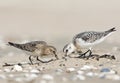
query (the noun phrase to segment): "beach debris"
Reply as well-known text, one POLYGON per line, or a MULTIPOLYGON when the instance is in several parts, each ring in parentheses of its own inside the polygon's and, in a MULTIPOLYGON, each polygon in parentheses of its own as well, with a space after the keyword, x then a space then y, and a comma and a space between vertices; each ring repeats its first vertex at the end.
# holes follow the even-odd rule
POLYGON ((102 58, 106 58, 111 60, 115 60, 116 59, 114 55, 105 54, 99 57, 102 58))
POLYGON ((4 63, 2 66, 4 67, 17 65, 22 66, 23 65, 27 65, 29 63, 25 62, 21 62, 23 63, 16 63, 18 64, 14 63, 4 63))

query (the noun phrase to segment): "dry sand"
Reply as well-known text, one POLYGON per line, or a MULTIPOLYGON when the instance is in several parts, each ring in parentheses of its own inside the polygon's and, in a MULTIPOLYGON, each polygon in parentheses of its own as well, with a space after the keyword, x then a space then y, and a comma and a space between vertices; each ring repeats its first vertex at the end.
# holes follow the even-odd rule
POLYGON ((112 82, 119 83, 120 81, 120 42, 119 44, 120 39, 119 35, 120 35, 120 9, 119 0, 84 0, 62 0, 58 1, 54 0, 12 0, 0 0, 0 56, 0 83, 75 83, 83 82, 90 83, 96 82, 99 83, 103 82, 110 83, 114 83, 112 82), (93 60, 87 60, 72 58, 70 58, 66 61, 60 57, 64 56, 63 55, 62 50, 65 44, 71 42, 73 36, 78 33, 89 30, 100 31, 107 30, 115 26, 117 31, 109 37, 102 43, 94 47, 94 53, 101 55, 107 53, 115 56, 117 60, 101 59, 99 61, 93 60), (46 40, 49 44, 53 45, 58 49, 58 53, 60 60, 55 61, 48 63, 41 63, 33 65, 25 64, 29 63, 28 56, 21 51, 14 48, 6 45, 7 41, 11 41, 19 43, 27 41, 33 40, 46 40), (22 67, 17 65, 15 66, 2 67, 6 63, 12 63, 16 64, 19 63, 23 63, 22 67), (100 72, 103 71, 105 72, 100 72))

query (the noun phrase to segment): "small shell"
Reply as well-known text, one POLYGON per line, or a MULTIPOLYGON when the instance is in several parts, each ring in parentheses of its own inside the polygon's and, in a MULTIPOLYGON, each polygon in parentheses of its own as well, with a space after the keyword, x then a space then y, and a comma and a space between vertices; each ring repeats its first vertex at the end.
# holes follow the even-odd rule
POLYGON ((87 78, 85 76, 81 75, 76 75, 72 77, 72 79, 73 81, 78 80, 85 80, 87 78))
POLYGON ((80 69, 83 70, 88 70, 95 69, 99 69, 97 68, 92 65, 85 65, 80 69))
POLYGON ((29 72, 34 73, 39 73, 41 72, 37 69, 33 69, 29 72))
POLYGON ((75 71, 75 68, 67 68, 66 71, 68 73, 75 71))
POLYGON ((93 77, 94 75, 94 73, 92 72, 88 72, 86 75, 86 76, 93 77))
POLYGON ((78 69, 77 74, 84 74, 84 71, 79 70, 78 69))
POLYGON ((22 67, 18 65, 14 65, 13 67, 13 71, 22 71, 24 69, 22 67))

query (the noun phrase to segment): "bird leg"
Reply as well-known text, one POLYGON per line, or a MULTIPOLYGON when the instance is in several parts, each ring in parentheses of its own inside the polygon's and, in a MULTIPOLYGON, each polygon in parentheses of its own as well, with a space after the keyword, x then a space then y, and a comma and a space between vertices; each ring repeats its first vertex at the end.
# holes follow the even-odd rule
POLYGON ((39 56, 37 56, 37 60, 43 63, 48 63, 52 61, 54 60, 52 59, 48 61, 43 61, 39 59, 39 56))
POLYGON ((32 58, 31 60, 32 55, 29 56, 29 60, 31 64, 32 65, 33 65, 32 58))
POLYGON ((56 53, 54 51, 54 54, 57 60, 59 59, 56 53))
POLYGON ((82 54, 79 54, 81 55, 76 58, 87 58, 87 60, 90 56, 91 58, 92 52, 89 48, 89 50, 82 54), (86 55, 89 51, 89 56, 86 57, 86 55))

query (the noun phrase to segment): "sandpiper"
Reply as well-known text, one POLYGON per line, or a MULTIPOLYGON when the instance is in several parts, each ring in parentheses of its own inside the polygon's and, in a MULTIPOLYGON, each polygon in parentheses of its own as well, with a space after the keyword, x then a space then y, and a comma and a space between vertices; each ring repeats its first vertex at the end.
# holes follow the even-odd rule
POLYGON ((80 50, 83 48, 87 48, 90 49, 86 52, 80 55, 82 56, 79 57, 85 57, 85 54, 89 52, 89 57, 92 53, 91 48, 95 45, 100 43, 106 39, 111 33, 112 35, 112 32, 116 31, 115 28, 115 27, 106 31, 101 32, 91 31, 83 32, 78 34, 73 37, 73 39, 72 43, 67 44, 63 49, 63 51, 65 54, 65 56, 69 55, 77 51, 78 53, 82 51, 80 50))
POLYGON ((32 59, 32 57, 36 57, 37 60, 43 63, 46 63, 54 60, 52 59, 48 61, 43 61, 38 58, 40 56, 46 56, 53 55, 57 58, 55 59, 58 59, 58 56, 56 54, 57 51, 55 47, 53 46, 48 45, 45 41, 33 41, 31 42, 30 42, 22 44, 12 43, 13 42, 8 42, 9 45, 17 48, 22 50, 28 54, 29 56, 30 54, 29 59, 31 63, 32 64, 33 64, 32 59))

